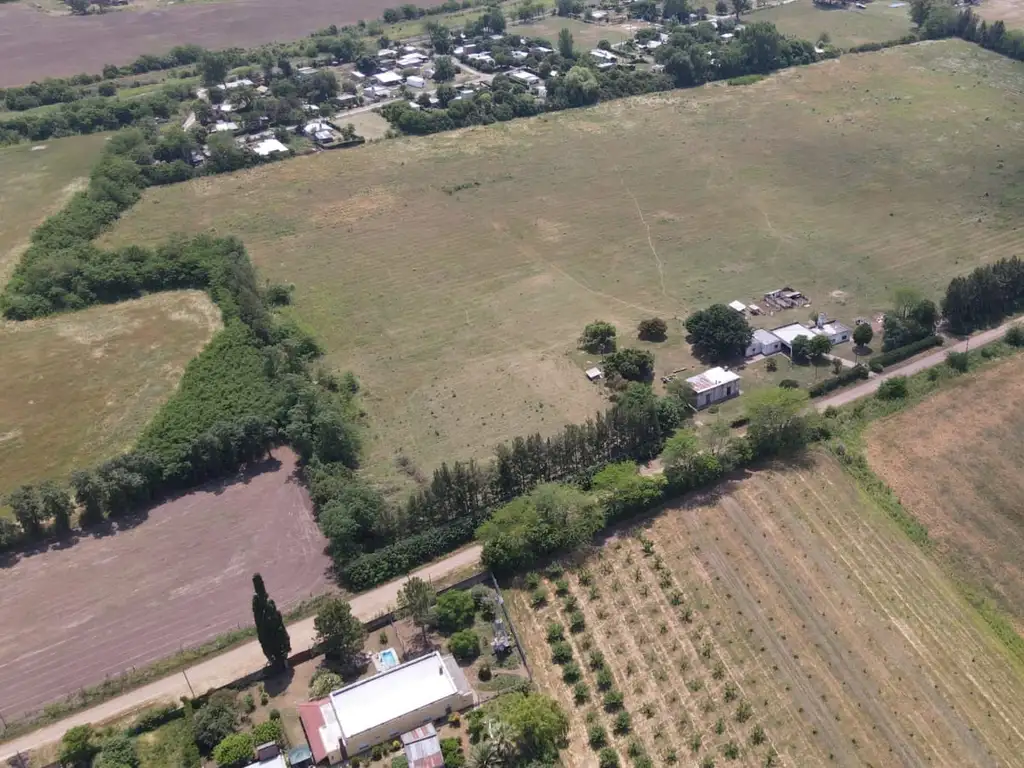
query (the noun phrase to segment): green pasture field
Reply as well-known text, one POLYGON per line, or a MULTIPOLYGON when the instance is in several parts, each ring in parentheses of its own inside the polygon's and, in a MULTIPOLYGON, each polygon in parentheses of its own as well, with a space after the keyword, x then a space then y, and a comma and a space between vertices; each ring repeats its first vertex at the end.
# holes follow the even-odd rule
POLYGON ((743 17, 745 22, 758 21, 770 21, 784 34, 812 41, 817 41, 822 32, 828 32, 833 45, 843 48, 874 42, 882 42, 899 38, 913 31, 909 16, 909 4, 896 8, 891 8, 889 0, 875 0, 865 3, 866 8, 857 8, 855 3, 851 3, 845 8, 817 7, 809 0, 796 0, 791 3, 761 10, 743 17))
POLYGON ((783 72, 746 88, 715 86, 619 101, 527 120, 427 137, 383 142, 352 151, 319 155, 150 191, 105 239, 107 244, 154 243, 179 230, 240 235, 265 279, 295 283, 294 315, 323 339, 331 365, 358 374, 373 431, 367 463, 379 478, 399 479, 394 458, 402 452, 425 472, 444 460, 485 456, 499 440, 581 419, 607 403, 600 389, 586 382, 581 369, 596 358, 575 352, 575 342, 584 324, 598 317, 617 323, 625 346, 641 318, 658 315, 670 320, 670 341, 655 348, 659 376, 681 367, 696 370, 677 319, 714 301, 760 302, 764 292, 789 284, 807 294, 813 307, 758 320, 767 327, 822 311, 847 323, 885 311, 896 286, 912 285, 937 298, 950 279, 981 263, 1019 252, 1017 215, 1023 160, 1010 150, 1019 135, 1021 65, 958 41, 944 41, 859 55, 783 72))

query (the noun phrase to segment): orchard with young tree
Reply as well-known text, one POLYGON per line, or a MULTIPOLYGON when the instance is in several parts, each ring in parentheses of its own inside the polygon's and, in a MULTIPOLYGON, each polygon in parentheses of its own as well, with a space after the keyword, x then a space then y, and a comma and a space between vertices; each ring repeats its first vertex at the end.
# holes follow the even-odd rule
POLYGON ((724 304, 715 304, 706 309, 695 312, 686 321, 685 326, 696 355, 702 359, 713 362, 742 357, 753 335, 752 329, 744 316, 724 304))

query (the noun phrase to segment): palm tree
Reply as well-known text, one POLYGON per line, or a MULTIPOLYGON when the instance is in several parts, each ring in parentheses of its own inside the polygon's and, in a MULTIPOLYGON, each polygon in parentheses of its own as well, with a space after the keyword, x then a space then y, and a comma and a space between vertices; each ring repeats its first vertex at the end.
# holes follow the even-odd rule
POLYGON ((467 760, 466 768, 500 768, 500 763, 494 750, 493 742, 488 741, 484 741, 475 746, 470 753, 467 760))
POLYGON ((506 766, 511 765, 515 760, 519 751, 519 740, 517 731, 508 724, 499 720, 490 720, 488 724, 488 738, 499 765, 506 766))

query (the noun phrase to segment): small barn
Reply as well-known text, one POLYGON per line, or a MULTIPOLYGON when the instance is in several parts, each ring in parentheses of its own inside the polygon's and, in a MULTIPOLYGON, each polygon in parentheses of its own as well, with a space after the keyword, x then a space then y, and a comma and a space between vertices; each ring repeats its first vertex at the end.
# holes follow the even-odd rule
POLYGON ((694 394, 694 404, 697 409, 703 408, 739 395, 740 391, 739 386, 740 376, 734 372, 726 370, 720 367, 715 367, 695 376, 685 379, 694 394))
POLYGON ((749 358, 758 355, 763 355, 768 356, 782 351, 783 343, 781 339, 770 331, 763 329, 756 329, 745 352, 745 357, 749 358))

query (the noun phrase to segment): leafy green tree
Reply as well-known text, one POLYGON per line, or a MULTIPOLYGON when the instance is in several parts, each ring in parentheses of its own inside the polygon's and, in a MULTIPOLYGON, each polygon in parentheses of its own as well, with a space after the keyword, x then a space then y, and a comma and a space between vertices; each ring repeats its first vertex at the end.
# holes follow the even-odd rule
POLYGON ((229 70, 230 65, 226 55, 222 53, 208 51, 204 51, 199 62, 201 77, 203 84, 208 87, 212 87, 223 83, 229 70))
POLYGON ((721 16, 728 14, 730 10, 729 3, 725 0, 717 0, 715 7, 715 11, 716 15, 721 16))
POLYGON ((666 480, 663 475, 642 476, 639 472, 636 464, 632 462, 622 462, 609 465, 593 476, 590 487, 598 496, 607 513, 609 520, 621 519, 649 509, 661 499, 666 480))
POLYGON ((434 52, 439 55, 446 55, 451 53, 453 47, 451 33, 448 27, 438 22, 431 21, 427 23, 426 28, 434 52))
POLYGON ((924 25, 937 0, 910 0, 910 16, 911 20, 916 26, 920 27, 924 25))
POLYGON ((465 629, 452 634, 448 641, 448 648, 450 653, 459 661, 468 661, 477 657, 480 652, 480 642, 479 637, 473 630, 465 629))
POLYGON ((95 757, 92 764, 92 768, 138 768, 140 762, 133 741, 124 733, 119 733, 110 737, 103 743, 100 751, 95 757))
POLYGON ((86 724, 70 728, 62 737, 58 754, 58 762, 66 768, 81 768, 90 765, 91 760, 98 750, 93 739, 94 733, 91 725, 86 724))
POLYGON ((254 726, 252 733, 253 741, 255 746, 273 742, 283 746, 285 742, 283 728, 279 719, 271 719, 254 726))
POLYGON ((277 669, 286 667, 291 648, 290 639, 281 613, 267 592, 261 575, 257 572, 253 577, 254 594, 252 600, 252 606, 258 639, 269 664, 277 669))
POLYGON ((323 603, 314 620, 314 627, 317 633, 317 642, 327 657, 346 667, 354 666, 358 656, 361 652, 365 638, 365 627, 352 613, 350 603, 336 597, 330 597, 323 603))
POLYGON ((447 82, 454 80, 458 72, 458 68, 450 56, 439 56, 434 61, 434 69, 433 80, 440 83, 447 82))
POLYGON ((810 337, 805 335, 795 337, 791 344, 791 359, 795 362, 799 362, 806 361, 810 356, 810 337))
POLYGON ((399 610, 403 615, 410 617, 415 625, 422 629, 424 642, 427 642, 427 630, 433 620, 433 608, 436 597, 436 591, 429 583, 418 577, 410 577, 399 591, 397 599, 399 610))
POLYGON ((593 71, 586 67, 579 65, 575 65, 569 71, 565 78, 565 91, 567 100, 570 106, 577 107, 595 103, 599 97, 599 84, 593 71))
POLYGON ((627 348, 613 353, 604 359, 604 363, 606 374, 614 373, 629 381, 648 381, 653 378, 654 368, 654 355, 650 351, 631 348, 627 348))
POLYGON ((744 316, 724 304, 715 304, 706 309, 697 311, 688 317, 685 324, 689 337, 697 355, 706 360, 715 361, 739 357, 743 355, 753 335, 753 331, 744 316))
POLYGON ((516 737, 519 747, 519 753, 524 762, 535 761, 543 763, 557 762, 559 750, 564 743, 568 734, 569 722, 567 716, 556 701, 544 695, 535 693, 511 693, 493 701, 493 713, 496 720, 505 724, 516 737))
POLYGON ((617 331, 614 325, 604 321, 596 320, 586 326, 578 342, 579 347, 589 352, 597 354, 603 354, 613 352, 616 347, 616 339, 617 331))
POLYGON ((691 10, 687 0, 665 0, 662 9, 662 17, 667 20, 687 21, 691 10))
POLYGON ((472 594, 466 590, 448 590, 437 597, 435 612, 437 623, 440 630, 446 634, 472 625, 476 612, 476 602, 472 594))
POLYGON ((19 487, 9 494, 6 500, 26 536, 31 539, 39 538, 42 534, 44 519, 38 491, 35 487, 27 484, 19 487))
POLYGON ((239 715, 234 700, 234 696, 229 690, 215 692, 203 707, 196 712, 193 717, 193 731, 194 741, 202 751, 210 752, 224 739, 235 731, 238 726, 239 715))
POLYGON ((567 17, 579 13, 578 6, 580 5, 579 0, 556 0, 556 12, 559 17, 567 17))
POLYGON ((906 397, 908 393, 908 381, 906 376, 894 376, 881 382, 877 392, 877 398, 884 400, 888 400, 901 399, 906 397))
POLYGON ((751 8, 751 4, 750 0, 730 0, 733 13, 734 13, 738 24, 740 21, 741 13, 749 11, 751 8))
POLYGON ((667 335, 668 325, 663 319, 656 317, 655 318, 647 319, 641 321, 638 326, 638 337, 643 340, 654 341, 663 341, 667 335))
POLYGON ((447 83, 443 83, 437 87, 435 94, 442 108, 447 108, 450 103, 454 100, 457 95, 455 87, 447 83))
POLYGON ((853 333, 853 340, 855 345, 862 348, 867 346, 873 340, 874 332, 872 326, 868 323, 861 323, 854 328, 853 333))
POLYGON ((574 42, 573 37, 570 31, 567 27, 562 27, 559 32, 557 43, 558 51, 563 58, 570 59, 574 58, 574 42))
POLYGON ((813 361, 820 361, 825 355, 830 353, 832 349, 832 344, 829 338, 823 335, 816 335, 810 339, 808 346, 808 352, 813 361))
POLYGON ((254 750, 253 737, 247 733, 234 733, 225 737, 213 750, 213 756, 216 763, 222 768, 234 768, 252 762, 254 750))
POLYGON ((40 513, 44 520, 53 520, 55 533, 59 536, 67 535, 71 529, 71 519, 74 509, 72 502, 67 492, 53 481, 44 481, 38 489, 40 513))
POLYGON ((105 502, 105 494, 103 484, 95 470, 76 470, 71 474, 70 483, 75 492, 75 498, 82 510, 80 521, 83 526, 93 525, 102 521, 105 502))
POLYGON ((73 15, 87 15, 90 4, 90 0, 68 0, 68 4, 71 10, 73 15))
POLYGON ((747 394, 746 415, 749 420, 747 436, 756 454, 761 456, 770 455, 802 446, 807 442, 806 423, 801 414, 808 402, 808 393, 798 389, 775 388, 747 394))

